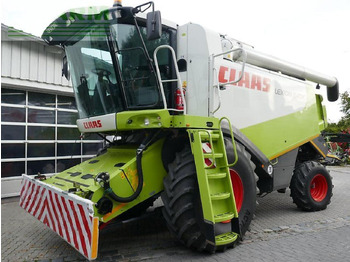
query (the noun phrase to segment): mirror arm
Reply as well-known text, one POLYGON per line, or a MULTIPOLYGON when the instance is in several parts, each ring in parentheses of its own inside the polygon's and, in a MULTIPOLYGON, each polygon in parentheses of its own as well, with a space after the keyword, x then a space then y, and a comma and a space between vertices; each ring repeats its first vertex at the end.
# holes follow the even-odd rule
POLYGON ((152 10, 154 13, 154 5, 153 1, 151 1, 146 3, 145 3, 141 5, 137 6, 134 8, 132 10, 133 13, 136 14, 140 12, 142 12, 142 13, 149 9, 152 5, 152 10), (148 6, 143 10, 142 11, 142 7, 144 7, 144 6, 148 6))

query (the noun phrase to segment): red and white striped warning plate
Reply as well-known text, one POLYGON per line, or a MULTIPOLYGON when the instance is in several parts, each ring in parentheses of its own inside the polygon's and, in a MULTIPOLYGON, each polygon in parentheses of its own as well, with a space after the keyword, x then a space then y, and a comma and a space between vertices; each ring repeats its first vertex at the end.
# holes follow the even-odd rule
POLYGON ((82 198, 73 194, 69 194, 59 189, 25 175, 23 175, 22 186, 20 196, 20 206, 28 212, 61 236, 66 241, 89 260, 93 260, 97 257, 98 241, 98 236, 99 232, 98 228, 99 222, 98 218, 93 216, 93 202, 82 198))
MULTIPOLYGON (((210 143, 209 143, 205 142, 207 143, 202 143, 202 149, 203 153, 212 153, 212 151, 210 143)), ((213 159, 211 158, 205 158, 204 161, 206 166, 211 166, 213 162, 213 159)), ((214 168, 215 166, 215 162, 213 166, 214 168)))

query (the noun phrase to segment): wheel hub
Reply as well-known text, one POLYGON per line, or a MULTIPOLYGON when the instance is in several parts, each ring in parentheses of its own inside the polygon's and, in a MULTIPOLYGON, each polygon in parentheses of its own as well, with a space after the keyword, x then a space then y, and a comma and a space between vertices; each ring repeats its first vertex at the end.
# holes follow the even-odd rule
POLYGON ((233 190, 236 204, 237 212, 239 213, 241 209, 243 202, 244 194, 244 190, 243 183, 240 177, 236 171, 231 169, 230 168, 230 173, 233 190))
POLYGON ((327 194, 328 190, 328 186, 326 178, 322 175, 320 174, 316 174, 311 181, 310 186, 310 193, 313 200, 317 202, 320 202, 324 200, 327 194))

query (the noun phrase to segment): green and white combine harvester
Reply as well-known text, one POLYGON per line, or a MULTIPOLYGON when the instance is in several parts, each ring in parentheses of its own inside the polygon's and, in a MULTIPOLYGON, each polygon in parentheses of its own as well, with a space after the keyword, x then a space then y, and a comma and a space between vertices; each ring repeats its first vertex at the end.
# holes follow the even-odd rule
POLYGON ((255 213, 257 196, 275 191, 284 192, 289 186, 293 200, 299 208, 309 211, 324 210, 330 202, 333 187, 329 173, 318 161, 326 156, 328 148, 320 132, 327 126, 325 108, 322 104, 322 96, 314 93, 321 85, 327 87, 328 101, 337 101, 339 94, 338 82, 336 78, 315 72, 256 51, 248 45, 193 23, 180 26, 168 21, 161 20, 160 12, 155 10, 152 2, 135 7, 125 7, 118 1, 110 8, 88 8, 84 10, 71 10, 59 17, 47 27, 42 37, 49 45, 60 45, 67 55, 63 62, 63 74, 71 79, 79 113, 78 128, 82 134, 98 133, 105 137, 107 146, 93 158, 51 177, 40 175, 35 177, 23 176, 20 204, 27 211, 52 229, 89 260, 97 258, 99 232, 110 222, 127 218, 146 210, 160 196, 163 202, 163 215, 169 228, 182 243, 191 248, 211 252, 232 247, 244 236, 255 213))

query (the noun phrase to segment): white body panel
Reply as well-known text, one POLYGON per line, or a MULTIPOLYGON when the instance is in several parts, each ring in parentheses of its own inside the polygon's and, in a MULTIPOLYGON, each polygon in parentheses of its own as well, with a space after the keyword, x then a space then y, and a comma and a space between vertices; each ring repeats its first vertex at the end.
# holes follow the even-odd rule
POLYGON ((209 58, 211 54, 221 52, 221 43, 219 34, 206 29, 199 25, 189 23, 178 28, 178 46, 177 55, 178 60, 184 58, 187 62, 187 71, 180 73, 182 81, 186 81, 188 87, 186 91, 187 114, 202 116, 208 116, 209 112, 208 88, 209 78, 209 58))
MULTIPOLYGON (((244 74, 241 80, 236 84, 226 86, 226 90, 219 90, 220 94, 214 93, 214 109, 221 99, 221 106, 214 116, 221 117, 225 116, 229 117, 237 128, 241 129, 267 121, 292 114, 305 109, 308 105, 308 92, 313 89, 306 82, 289 78, 281 75, 251 66, 246 66, 244 74)), ((218 74, 218 79, 220 83, 225 83, 238 78, 241 71, 241 65, 237 63, 231 62, 220 58, 215 67, 218 74)))
POLYGON ((88 118, 82 119, 77 120, 77 124, 78 128, 81 133, 87 133, 94 132, 94 133, 98 132, 111 131, 116 130, 117 126, 116 125, 116 115, 117 114, 113 113, 111 114, 105 115, 88 118))
MULTIPOLYGON (((316 83, 300 80, 301 76, 292 77, 275 71, 270 71, 263 65, 253 65, 245 62, 245 69, 241 79, 239 80, 244 64, 238 60, 234 63, 233 58, 243 60, 245 52, 249 61, 252 48, 195 24, 187 24, 178 28, 178 60, 183 59, 187 61, 187 70, 183 69, 181 77, 187 84, 186 96, 187 108, 187 114, 201 116, 229 117, 232 125, 239 129, 268 159, 273 159, 304 143, 317 137, 325 127, 326 116, 321 104, 322 97, 315 97, 316 83), (232 54, 232 48, 238 51, 232 54), (219 90, 219 86, 224 87, 223 90, 219 90)), ((274 64, 271 58, 269 61, 274 64)))
POLYGON ((210 60, 212 55, 222 53, 223 51, 221 34, 206 29, 199 25, 189 23, 178 28, 178 59, 185 59, 187 62, 187 71, 181 73, 181 79, 187 83, 186 97, 187 107, 187 114, 191 115, 208 116, 217 109, 221 99, 221 105, 219 110, 215 114, 216 117, 229 117, 236 127, 241 129, 247 127, 304 110, 308 105, 310 98, 314 99, 313 88, 306 82, 251 65, 246 65, 245 72, 241 81, 234 85, 227 85, 225 90, 220 90, 218 95, 218 90, 212 86, 218 83, 226 83, 238 79, 242 66, 242 62, 234 62, 228 59, 224 59, 223 56, 215 58, 214 72, 210 72, 210 60))

